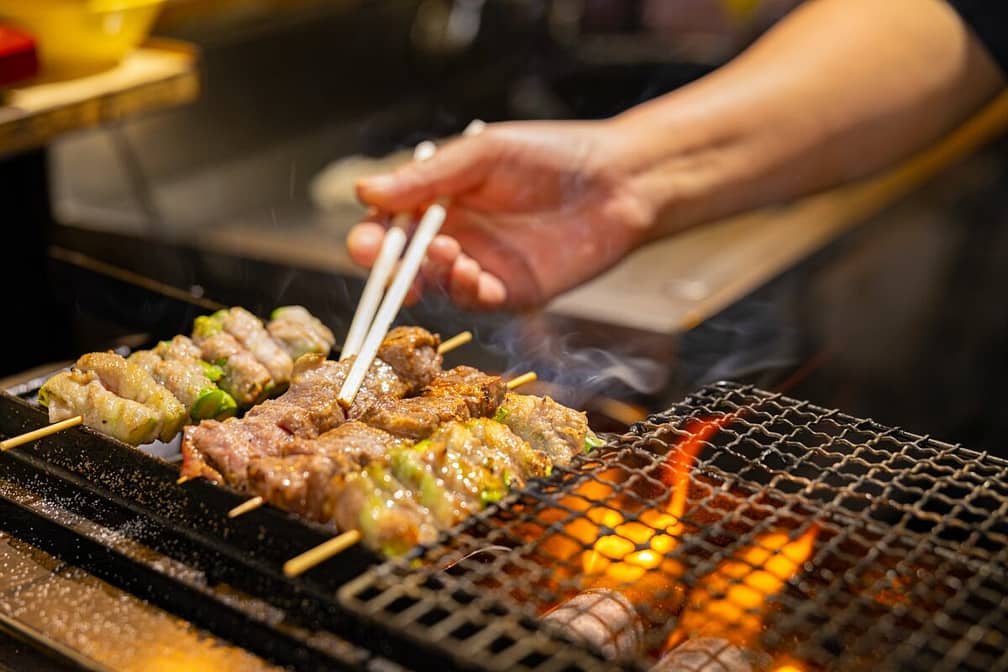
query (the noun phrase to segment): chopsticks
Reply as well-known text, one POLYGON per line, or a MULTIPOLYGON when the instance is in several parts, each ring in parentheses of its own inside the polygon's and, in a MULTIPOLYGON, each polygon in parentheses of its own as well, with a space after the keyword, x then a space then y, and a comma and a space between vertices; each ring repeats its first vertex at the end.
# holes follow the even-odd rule
MULTIPOLYGON (((430 243, 438 233, 447 216, 447 199, 441 199, 429 206, 424 213, 400 262, 398 271, 384 295, 380 298, 380 290, 385 284, 397 257, 405 236, 404 227, 395 225, 387 231, 379 257, 367 282, 350 329, 342 358, 352 355, 356 357, 336 399, 346 408, 351 405, 385 337, 418 273, 430 243), (374 316, 362 341, 358 335, 364 331, 364 326, 370 315, 374 316), (379 270, 379 261, 384 262, 379 270), (394 237, 389 241, 390 234, 394 237)), ((419 160, 425 160, 434 154, 434 145, 428 141, 417 146, 414 156, 419 160)), ((474 120, 466 128, 462 135, 474 135, 480 133, 486 125, 481 120, 474 120)))

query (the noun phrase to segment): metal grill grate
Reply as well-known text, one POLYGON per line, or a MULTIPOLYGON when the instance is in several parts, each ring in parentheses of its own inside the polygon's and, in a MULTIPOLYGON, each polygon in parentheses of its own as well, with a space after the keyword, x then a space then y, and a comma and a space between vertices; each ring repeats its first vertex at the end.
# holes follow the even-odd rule
POLYGON ((743 670, 1008 670, 1008 462, 753 388, 724 383, 705 388, 668 411, 644 421, 596 453, 513 496, 410 558, 377 566, 340 590, 340 602, 376 629, 375 646, 415 668, 526 669, 647 669, 733 672, 743 670))

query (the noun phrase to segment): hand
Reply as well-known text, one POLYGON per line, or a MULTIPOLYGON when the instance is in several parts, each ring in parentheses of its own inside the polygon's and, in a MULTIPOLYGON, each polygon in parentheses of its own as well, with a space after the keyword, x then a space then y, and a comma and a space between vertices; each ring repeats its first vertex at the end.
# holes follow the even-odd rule
POLYGON ((410 298, 414 301, 425 288, 440 287, 460 306, 473 309, 520 308, 543 304, 556 295, 598 275, 643 242, 654 214, 653 209, 633 188, 621 164, 620 140, 606 122, 520 122, 489 125, 479 136, 458 138, 444 145, 431 159, 406 165, 395 172, 363 179, 356 185, 359 199, 372 208, 371 216, 348 234, 348 249, 355 262, 369 268, 377 256, 390 212, 419 212, 438 198, 449 197, 448 217, 439 236, 430 245, 426 262, 410 298))

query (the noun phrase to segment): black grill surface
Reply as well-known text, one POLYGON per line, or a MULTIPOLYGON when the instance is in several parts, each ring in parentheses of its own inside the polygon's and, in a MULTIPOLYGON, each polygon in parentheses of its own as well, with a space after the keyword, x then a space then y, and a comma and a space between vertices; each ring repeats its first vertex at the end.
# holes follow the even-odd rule
POLYGON ((719 382, 613 439, 608 445, 470 520, 435 546, 373 568, 340 589, 338 602, 368 625, 371 647, 417 669, 567 670, 621 668, 731 672, 746 670, 1008 670, 1008 462, 751 387, 719 382))

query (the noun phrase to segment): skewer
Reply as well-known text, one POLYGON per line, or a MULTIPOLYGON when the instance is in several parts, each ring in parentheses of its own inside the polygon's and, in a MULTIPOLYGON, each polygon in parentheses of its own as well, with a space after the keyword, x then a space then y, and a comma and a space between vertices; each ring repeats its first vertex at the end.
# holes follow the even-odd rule
POLYGON ((506 384, 506 386, 510 391, 520 386, 537 380, 537 374, 533 371, 529 371, 510 380, 506 384))
POLYGON ((17 436, 9 438, 0 442, 0 451, 5 451, 30 442, 59 432, 65 429, 79 425, 83 422, 83 417, 78 415, 17 436))
MULTIPOLYGON (((421 219, 408 246, 395 276, 378 309, 377 313, 338 396, 338 402, 346 408, 351 405, 367 372, 377 353, 381 342, 387 333, 419 271, 429 245, 440 229, 447 216, 447 199, 441 199, 428 207, 421 219)), ((475 120, 464 131, 464 135, 479 134, 485 125, 483 121, 475 120)), ((427 151, 432 151, 433 143, 429 143, 427 151)))
MULTIPOLYGON (((286 576, 293 577, 327 560, 359 542, 361 538, 360 532, 356 530, 349 530, 299 555, 285 563, 284 572, 286 576)), ((537 375, 533 370, 511 380, 506 384, 509 390, 537 379, 537 375)))
MULTIPOLYGON (((471 331, 463 331, 448 339, 441 343, 438 348, 438 354, 445 354, 473 340, 471 331)), ((230 510, 227 514, 229 518, 235 518, 244 514, 252 511, 262 506, 265 502, 261 496, 255 496, 236 506, 230 510)))
POLYGON ((349 530, 287 561, 283 566, 283 571, 286 577, 294 577, 349 548, 361 540, 361 533, 357 530, 349 530))
POLYGON ((470 331, 464 331, 446 340, 439 345, 437 350, 438 354, 445 354, 471 341, 473 336, 470 331))

